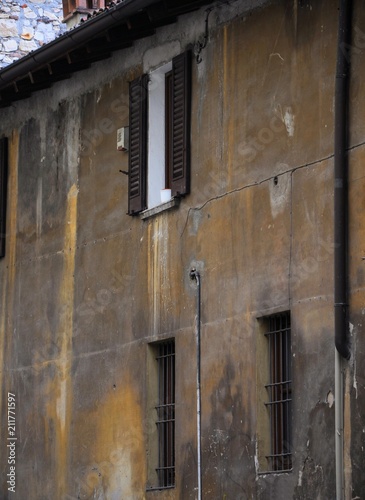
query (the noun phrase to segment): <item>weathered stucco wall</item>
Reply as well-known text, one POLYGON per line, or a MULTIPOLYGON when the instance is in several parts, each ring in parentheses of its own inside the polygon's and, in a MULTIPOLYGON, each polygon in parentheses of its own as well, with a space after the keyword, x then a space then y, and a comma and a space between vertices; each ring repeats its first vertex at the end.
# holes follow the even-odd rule
MULTIPOLYGON (((195 341, 196 287, 188 275, 194 265, 202 276, 202 430, 204 499, 335 498, 333 291, 333 113, 337 20, 338 11, 332 1, 270 2, 247 14, 245 1, 215 8, 210 16, 209 41, 199 65, 193 63, 192 143, 192 171, 191 194, 182 200, 179 208, 144 221, 127 216, 127 178, 118 171, 127 170, 128 156, 116 150, 116 129, 128 124, 128 81, 192 45, 204 31, 205 10, 181 18, 177 24, 161 29, 156 35, 70 79, 2 111, 1 133, 11 137, 6 256, 0 263, 1 302, 0 343, 2 389, 0 407, 2 415, 0 469, 6 471, 6 392, 17 394, 17 490, 13 498, 62 499, 196 498, 195 341), (258 382, 262 359, 257 317, 290 309, 292 321, 294 468, 289 474, 257 474, 260 437, 258 382), (176 489, 146 493, 149 420, 146 410, 148 380, 147 349, 150 342, 174 336, 176 344, 176 489)), ((364 133, 363 50, 362 38, 355 39, 351 96, 350 209, 350 306, 354 355, 346 370, 346 498, 360 497, 365 488, 361 467, 364 413, 361 403, 365 378, 363 358, 364 249, 363 192, 364 133)), ((365 30, 365 15, 358 1, 354 23, 361 35, 365 30)), ((2 477, 2 496, 7 499, 6 477, 2 477)))

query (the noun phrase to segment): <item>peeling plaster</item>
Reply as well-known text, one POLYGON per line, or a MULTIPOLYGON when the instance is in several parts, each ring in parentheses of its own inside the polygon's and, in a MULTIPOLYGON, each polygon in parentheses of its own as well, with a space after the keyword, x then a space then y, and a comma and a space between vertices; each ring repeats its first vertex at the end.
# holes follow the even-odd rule
POLYGON ((258 460, 259 454, 259 450, 258 439, 256 436, 255 449, 255 453, 254 458, 256 474, 257 476, 260 468, 259 463, 259 458, 258 460))
MULTIPOLYGON (((272 217, 275 218, 286 210, 288 209, 288 205, 290 198, 290 174, 277 177, 277 182, 269 182, 270 198, 270 205, 271 209, 272 217)), ((284 164, 276 164, 276 171, 284 169, 284 170, 288 169, 288 166, 284 164)))
POLYGON ((145 53, 143 57, 143 71, 145 72, 150 71, 154 69, 167 62, 171 61, 174 56, 178 55, 181 51, 181 46, 180 41, 176 40, 169 42, 165 43, 156 47, 148 48, 145 53))
POLYGON ((295 120, 295 116, 292 111, 291 107, 287 107, 284 114, 283 121, 285 125, 289 137, 293 137, 294 133, 295 120))

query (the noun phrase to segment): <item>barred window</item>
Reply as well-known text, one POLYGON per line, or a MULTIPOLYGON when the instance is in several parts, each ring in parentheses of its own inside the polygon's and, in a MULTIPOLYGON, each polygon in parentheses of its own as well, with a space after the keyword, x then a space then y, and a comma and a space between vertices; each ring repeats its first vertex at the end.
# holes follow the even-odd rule
POLYGON ((268 340, 270 382, 265 385, 268 393, 268 400, 265 404, 268 409, 270 417, 270 428, 271 450, 270 454, 266 456, 268 462, 269 470, 274 471, 289 471, 292 467, 292 440, 291 417, 292 391, 291 368, 291 336, 290 315, 289 311, 284 313, 276 314, 267 318, 268 331, 265 334, 268 340))
POLYGON ((156 406, 157 418, 156 424, 158 435, 158 466, 156 469, 159 488, 167 488, 175 486, 175 344, 174 340, 158 343, 156 360, 158 365, 158 401, 156 406))

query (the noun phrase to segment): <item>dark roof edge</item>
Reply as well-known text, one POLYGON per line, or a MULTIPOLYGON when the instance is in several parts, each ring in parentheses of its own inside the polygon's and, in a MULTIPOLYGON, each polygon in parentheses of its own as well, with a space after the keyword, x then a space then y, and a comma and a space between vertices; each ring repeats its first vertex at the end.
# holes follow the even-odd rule
POLYGON ((158 2, 158 0, 125 0, 101 14, 90 19, 83 24, 77 27, 72 29, 51 42, 11 64, 0 71, 0 89, 19 78, 50 62, 59 56, 75 48, 91 39, 94 36, 115 25, 153 4, 158 2))

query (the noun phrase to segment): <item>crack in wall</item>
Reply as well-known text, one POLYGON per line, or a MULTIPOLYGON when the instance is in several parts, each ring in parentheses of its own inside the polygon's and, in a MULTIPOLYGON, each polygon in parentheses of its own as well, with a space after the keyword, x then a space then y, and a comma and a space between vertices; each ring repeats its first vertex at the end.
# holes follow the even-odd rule
POLYGON ((189 207, 188 212, 186 216, 186 220, 180 237, 182 237, 188 224, 191 211, 198 211, 202 210, 209 204, 214 201, 224 198, 229 195, 244 191, 244 190, 259 186, 267 182, 279 177, 283 176, 287 174, 293 174, 298 170, 317 165, 321 163, 329 160, 335 157, 333 153, 320 159, 300 165, 296 167, 291 168, 279 173, 274 173, 274 174, 259 181, 256 181, 240 187, 231 190, 208 199, 202 204, 196 207, 189 207))

